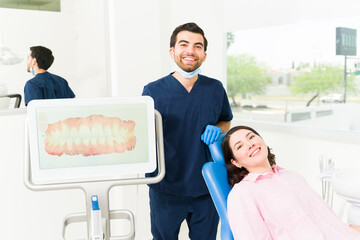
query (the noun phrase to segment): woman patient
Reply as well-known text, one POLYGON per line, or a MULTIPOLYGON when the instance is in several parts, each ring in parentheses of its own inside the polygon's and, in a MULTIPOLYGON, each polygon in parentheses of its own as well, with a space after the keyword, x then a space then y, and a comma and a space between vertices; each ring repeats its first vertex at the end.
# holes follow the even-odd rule
POLYGON ((360 226, 347 225, 340 220, 322 199, 311 189, 300 175, 277 166, 275 162, 275 155, 271 153, 269 148, 260 136, 254 129, 244 126, 238 126, 229 130, 222 142, 222 148, 227 171, 229 184, 233 187, 228 197, 228 213, 229 221, 235 240, 326 240, 351 240, 360 239, 360 226))

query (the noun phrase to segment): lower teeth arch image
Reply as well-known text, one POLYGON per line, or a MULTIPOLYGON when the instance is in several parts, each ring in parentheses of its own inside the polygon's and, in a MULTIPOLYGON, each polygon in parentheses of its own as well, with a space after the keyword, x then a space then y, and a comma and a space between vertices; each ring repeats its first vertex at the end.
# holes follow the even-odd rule
POLYGON ((136 141, 136 137, 134 134, 135 122, 131 120, 123 120, 117 117, 109 117, 101 115, 91 115, 87 117, 68 118, 54 123, 49 124, 45 133, 45 150, 48 154, 60 156, 64 154, 69 155, 78 155, 89 156, 102 154, 121 153, 125 151, 130 151, 135 148, 136 141))

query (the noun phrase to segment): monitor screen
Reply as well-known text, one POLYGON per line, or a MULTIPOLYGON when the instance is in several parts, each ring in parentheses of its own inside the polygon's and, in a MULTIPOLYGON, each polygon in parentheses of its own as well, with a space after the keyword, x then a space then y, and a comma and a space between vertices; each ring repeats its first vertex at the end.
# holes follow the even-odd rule
POLYGON ((48 184, 110 180, 120 179, 122 174, 141 174, 155 171, 156 165, 156 155, 154 105, 152 98, 144 96, 142 97, 114 98, 78 99, 32 100, 28 106, 28 118, 30 149, 31 180, 35 184, 48 184))

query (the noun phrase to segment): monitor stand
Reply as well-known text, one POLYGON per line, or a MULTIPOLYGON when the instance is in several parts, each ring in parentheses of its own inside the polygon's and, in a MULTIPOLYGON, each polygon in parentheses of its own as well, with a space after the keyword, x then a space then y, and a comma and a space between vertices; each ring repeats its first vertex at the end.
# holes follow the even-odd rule
POLYGON ((135 237, 135 224, 134 217, 132 212, 128 210, 109 210, 109 193, 112 185, 104 186, 104 181, 98 184, 94 183, 90 183, 83 188, 86 198, 86 212, 82 213, 77 213, 71 214, 65 217, 63 224, 62 235, 62 239, 65 240, 66 230, 69 225, 73 223, 86 222, 88 231, 88 240, 96 240, 91 238, 92 234, 91 227, 91 215, 92 203, 91 198, 94 194, 98 196, 100 211, 101 209, 101 216, 102 220, 101 225, 102 231, 104 234, 104 239, 115 240, 133 240, 135 237), (116 236, 110 236, 110 220, 114 220, 117 219, 123 219, 129 221, 130 231, 126 235, 116 236))

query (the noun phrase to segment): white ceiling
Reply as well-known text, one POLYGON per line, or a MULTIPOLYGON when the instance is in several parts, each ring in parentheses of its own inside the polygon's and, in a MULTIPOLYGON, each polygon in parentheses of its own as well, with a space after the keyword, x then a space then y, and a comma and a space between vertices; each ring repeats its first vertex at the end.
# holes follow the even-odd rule
POLYGON ((225 31, 229 32, 242 29, 253 28, 298 23, 304 21, 337 18, 341 18, 353 16, 360 16, 360 0, 224 0, 225 31))

